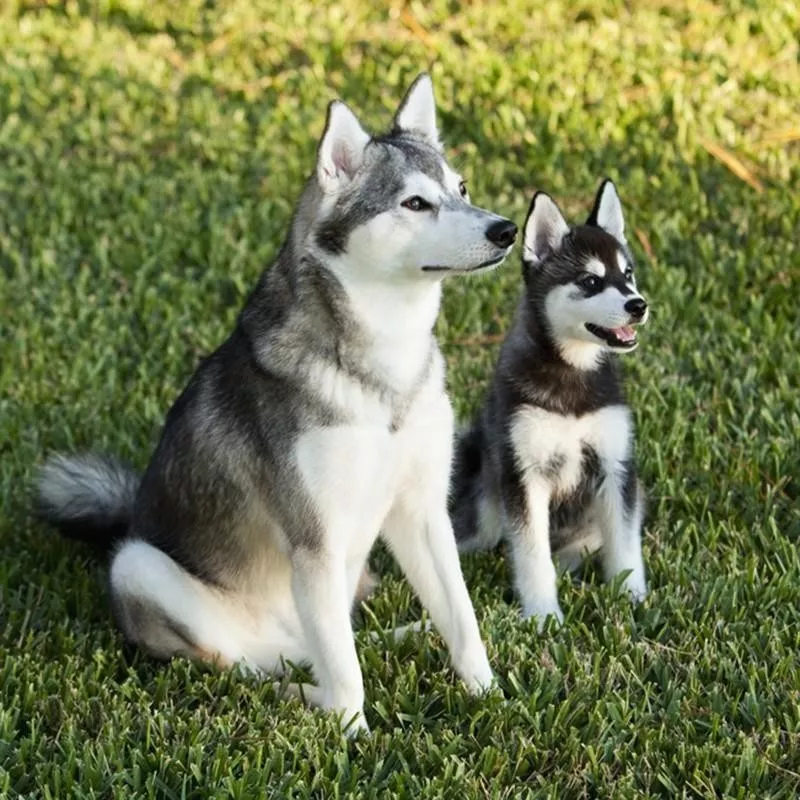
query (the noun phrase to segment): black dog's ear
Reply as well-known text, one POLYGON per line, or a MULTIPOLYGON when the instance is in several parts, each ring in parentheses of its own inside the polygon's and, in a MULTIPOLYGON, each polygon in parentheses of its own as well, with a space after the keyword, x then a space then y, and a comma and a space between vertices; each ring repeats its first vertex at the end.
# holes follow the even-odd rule
POLYGON ((624 219, 620 200, 615 185, 612 180, 606 178, 601 184, 596 195, 593 208, 585 224, 602 228, 622 243, 626 242, 624 231, 624 219))
POLYGON ((533 197, 525 223, 523 233, 523 261, 526 266, 537 266, 551 253, 559 247, 563 238, 569 231, 569 227, 557 205, 550 196, 543 192, 537 192, 533 197))

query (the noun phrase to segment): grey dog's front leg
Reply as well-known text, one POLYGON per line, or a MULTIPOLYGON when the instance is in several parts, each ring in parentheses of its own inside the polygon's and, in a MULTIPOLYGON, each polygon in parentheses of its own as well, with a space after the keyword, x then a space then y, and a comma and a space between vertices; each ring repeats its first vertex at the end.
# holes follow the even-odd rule
POLYGON ((449 517, 444 507, 428 516, 416 510, 412 504, 401 502, 391 513, 384 526, 383 535, 403 571, 449 647, 454 668, 464 681, 471 692, 476 693, 488 689, 494 680, 470 598, 463 578, 457 549, 449 517))
POLYGON ((316 550, 300 549, 292 554, 292 590, 303 629, 311 654, 312 663, 320 691, 317 699, 321 707, 339 712, 342 716, 342 723, 352 731, 368 728, 363 713, 364 696, 363 681, 356 651, 351 622, 346 567, 343 559, 337 557, 327 549, 316 550))

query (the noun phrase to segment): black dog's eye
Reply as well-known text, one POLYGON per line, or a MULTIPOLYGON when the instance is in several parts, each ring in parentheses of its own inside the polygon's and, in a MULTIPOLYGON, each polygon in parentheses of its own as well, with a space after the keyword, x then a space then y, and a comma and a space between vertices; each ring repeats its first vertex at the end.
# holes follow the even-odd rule
POLYGON ((459 185, 459 190, 460 194, 462 197, 466 197, 468 193, 467 186, 465 181, 461 181, 459 185))
POLYGON ((627 281, 631 281, 633 278, 633 272, 632 268, 628 267, 625 272, 624 276, 626 280, 627 281))
POLYGON ((418 211, 423 211, 431 209, 432 205, 419 196, 413 196, 401 202, 401 205, 409 210, 417 212, 418 211))
POLYGON ((599 277, 593 274, 587 274, 578 279, 578 285, 586 291, 592 293, 598 292, 602 285, 602 283, 599 277))

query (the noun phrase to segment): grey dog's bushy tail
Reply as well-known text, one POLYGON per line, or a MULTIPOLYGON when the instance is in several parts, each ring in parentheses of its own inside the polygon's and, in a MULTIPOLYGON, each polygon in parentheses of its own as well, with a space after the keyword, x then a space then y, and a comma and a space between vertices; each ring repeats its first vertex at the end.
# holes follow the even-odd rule
POLYGON ((57 455, 50 458, 40 470, 37 481, 36 511, 39 516, 55 525, 67 537, 85 541, 103 549, 109 548, 119 539, 126 535, 140 479, 135 471, 120 461, 112 458, 93 454, 71 456, 57 455))

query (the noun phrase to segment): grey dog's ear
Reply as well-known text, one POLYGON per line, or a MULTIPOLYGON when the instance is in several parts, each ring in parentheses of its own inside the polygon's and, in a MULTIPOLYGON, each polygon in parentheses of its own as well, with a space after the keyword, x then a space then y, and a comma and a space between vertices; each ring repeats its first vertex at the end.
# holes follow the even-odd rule
POLYGON ((431 76, 427 73, 421 73, 415 80, 407 92, 394 118, 395 129, 412 133, 421 137, 438 150, 443 149, 440 142, 436 117, 436 107, 431 76))
POLYGON ((626 242, 624 230, 625 226, 621 203, 615 185, 611 179, 605 179, 601 184, 598 190, 593 207, 586 224, 600 227, 613 236, 620 242, 624 244, 626 242))
POLYGON ((363 128, 351 110, 342 101, 334 101, 329 105, 326 126, 318 149, 317 164, 317 174, 319 182, 325 192, 335 192, 351 180, 363 163, 365 149, 371 137, 363 128))
POLYGON ((536 265, 545 259, 548 255, 559 247, 563 238, 569 231, 569 227, 557 205, 550 196, 543 192, 537 192, 533 198, 524 227, 523 238, 523 261, 527 264, 536 265))

